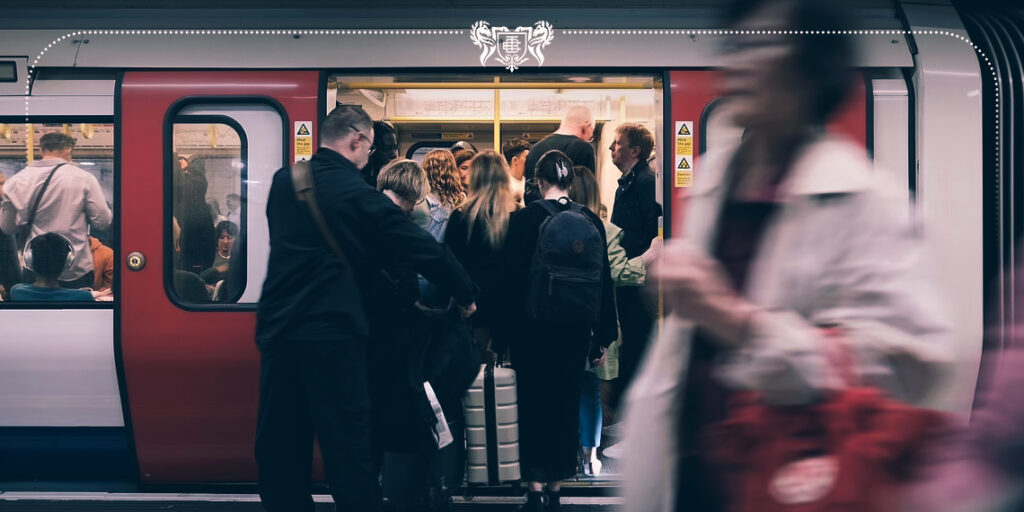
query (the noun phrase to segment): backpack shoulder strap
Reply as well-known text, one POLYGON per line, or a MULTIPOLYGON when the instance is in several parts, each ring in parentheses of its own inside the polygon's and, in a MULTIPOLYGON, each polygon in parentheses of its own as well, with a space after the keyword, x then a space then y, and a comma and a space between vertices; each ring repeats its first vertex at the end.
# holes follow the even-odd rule
POLYGON ((553 204, 544 199, 535 202, 539 204, 548 212, 549 216, 553 216, 560 212, 553 204))
POLYGON ((53 176, 57 170, 66 163, 60 163, 51 170, 43 184, 42 188, 33 200, 26 225, 28 230, 31 230, 37 213, 38 207, 50 183, 53 176))
POLYGON ((319 207, 315 197, 315 188, 309 161, 301 161, 295 163, 290 170, 293 186, 299 201, 306 204, 319 230, 329 246, 344 266, 350 267, 348 259, 328 225, 319 207))

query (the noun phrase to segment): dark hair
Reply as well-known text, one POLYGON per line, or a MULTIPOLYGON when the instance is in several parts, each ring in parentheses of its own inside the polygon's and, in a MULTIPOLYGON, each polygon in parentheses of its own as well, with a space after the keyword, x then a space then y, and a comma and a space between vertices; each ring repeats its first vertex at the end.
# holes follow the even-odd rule
POLYGON ((43 152, 49 152, 62 151, 68 148, 72 148, 76 145, 74 139, 70 136, 60 132, 55 132, 42 135, 39 140, 40 148, 43 152))
POLYGON ((573 171, 576 176, 569 194, 569 198, 574 202, 585 206, 596 214, 600 214, 601 204, 599 190, 599 186, 594 172, 585 166, 578 165, 573 167, 573 171))
POLYGON ((377 121, 373 121, 372 125, 374 132, 374 145, 378 147, 378 150, 382 145, 384 138, 388 135, 394 135, 397 142, 397 130, 389 123, 385 121, 377 121))
POLYGON ((219 239, 224 232, 233 237, 237 237, 239 232, 238 226, 234 223, 230 221, 222 221, 217 224, 215 231, 216 233, 216 238, 219 239))
POLYGON ((625 135, 629 146, 639 148, 638 160, 642 162, 647 161, 653 149, 655 142, 654 138, 651 132, 641 124, 637 123, 625 123, 617 126, 616 133, 625 135))
POLYGON ((452 153, 457 167, 461 166, 462 164, 476 156, 476 152, 469 150, 459 150, 452 153))
POLYGON ((63 272, 72 249, 67 239, 57 233, 45 233, 32 239, 29 244, 29 248, 32 254, 32 271, 46 278, 57 278, 63 272))
POLYGON ((512 159, 522 153, 531 149, 532 145, 527 141, 521 138, 512 138, 502 146, 502 153, 506 160, 506 162, 510 164, 512 159))
POLYGON ((352 132, 354 128, 358 130, 368 130, 372 128, 373 123, 369 115, 358 105, 338 105, 335 109, 331 111, 320 125, 320 138, 321 144, 336 141, 352 132))
MULTIPOLYGON (((794 60, 797 69, 805 79, 814 82, 806 89, 815 93, 811 113, 813 122, 825 122, 839 107, 846 98, 853 80, 852 65, 855 51, 851 36, 827 34, 786 35, 796 48, 794 60)), ((796 31, 850 31, 850 13, 839 2, 818 0, 734 0, 726 10, 724 19, 726 27, 734 27, 763 7, 776 3, 791 5, 786 25, 771 28, 796 31)))
POLYGON ((543 154, 536 165, 535 172, 536 177, 563 190, 569 190, 574 178, 573 164, 569 157, 562 152, 557 150, 551 150, 543 154))
POLYGON ((479 151, 475 145, 468 141, 458 141, 451 146, 450 150, 453 154, 461 150, 465 150, 473 152, 474 154, 479 151))

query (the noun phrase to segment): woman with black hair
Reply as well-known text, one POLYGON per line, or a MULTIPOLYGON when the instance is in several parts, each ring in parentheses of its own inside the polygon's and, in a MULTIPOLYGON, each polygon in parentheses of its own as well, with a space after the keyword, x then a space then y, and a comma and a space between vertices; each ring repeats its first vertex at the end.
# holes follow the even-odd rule
MULTIPOLYGON (((529 482, 528 499, 522 511, 544 511, 542 495, 546 483, 548 498, 547 511, 559 511, 559 493, 561 481, 576 474, 580 392, 580 385, 588 358, 595 365, 603 364, 605 348, 617 337, 617 324, 604 227, 597 215, 585 208, 579 210, 600 235, 601 266, 599 308, 596 323, 588 327, 564 325, 557 321, 545 323, 534 320, 536 313, 529 314, 531 273, 540 258, 535 255, 543 223, 552 216, 549 208, 560 213, 574 207, 567 195, 574 177, 571 160, 562 152, 553 149, 542 156, 537 165, 536 176, 543 199, 511 214, 503 254, 506 272, 500 323, 503 327, 495 332, 497 346, 509 347, 513 367, 517 373, 520 440, 520 462, 523 479, 529 482)), ((589 250, 578 240, 566 240, 579 254, 589 250)), ((556 316, 567 315, 564 309, 549 312, 556 316)))

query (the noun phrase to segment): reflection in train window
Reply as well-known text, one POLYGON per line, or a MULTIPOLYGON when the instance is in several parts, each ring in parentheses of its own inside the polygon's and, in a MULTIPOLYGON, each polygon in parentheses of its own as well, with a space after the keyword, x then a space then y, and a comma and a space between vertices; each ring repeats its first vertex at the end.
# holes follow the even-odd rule
POLYGON ((112 286, 115 257, 112 248, 117 246, 111 220, 115 200, 114 171, 114 128, 112 123, 0 123, 0 186, 14 225, 10 233, 0 233, 0 299, 17 301, 78 302, 113 301, 112 286), (61 137, 47 136, 47 152, 41 146, 40 141, 46 134, 63 134, 73 141, 69 162, 53 171, 58 163, 54 143, 60 145, 61 137), (44 252, 35 254, 26 262, 24 247, 35 247, 34 238, 39 238, 38 247, 44 252), (55 174, 44 191, 42 186, 51 171, 55 174), (33 272, 31 268, 44 269, 44 274, 59 273, 56 277, 33 272), (29 211, 37 198, 38 202, 34 218, 29 211), (66 208, 68 200, 76 203, 76 208, 66 208), (59 265, 48 265, 50 259, 58 260, 59 265), (40 237, 53 232, 60 237, 40 237), (77 174, 86 178, 69 180, 77 174), (12 288, 19 284, 18 288, 12 297, 12 288), (76 289, 76 293, 68 293, 66 289, 76 289), (32 218, 32 229, 26 226, 32 218))
POLYGON ((244 131, 230 118, 223 116, 179 116, 173 125, 173 147, 170 165, 172 202, 171 237, 173 252, 171 275, 173 294, 179 302, 186 304, 225 303, 236 302, 245 286, 245 254, 239 254, 244 244, 236 243, 240 233, 245 233, 244 194, 246 143, 244 131))

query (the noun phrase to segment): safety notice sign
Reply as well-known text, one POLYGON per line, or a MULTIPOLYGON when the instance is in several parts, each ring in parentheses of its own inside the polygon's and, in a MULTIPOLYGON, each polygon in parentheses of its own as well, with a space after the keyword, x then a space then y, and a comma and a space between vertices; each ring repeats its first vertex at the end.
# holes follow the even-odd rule
POLYGON ((689 187, 692 185, 693 169, 693 121, 676 121, 674 132, 675 140, 674 153, 675 159, 674 173, 675 177, 674 184, 675 187, 689 187))
POLYGON ((311 121, 297 121, 294 123, 295 127, 293 134, 294 137, 295 161, 306 161, 310 160, 313 154, 312 129, 313 125, 311 121))

